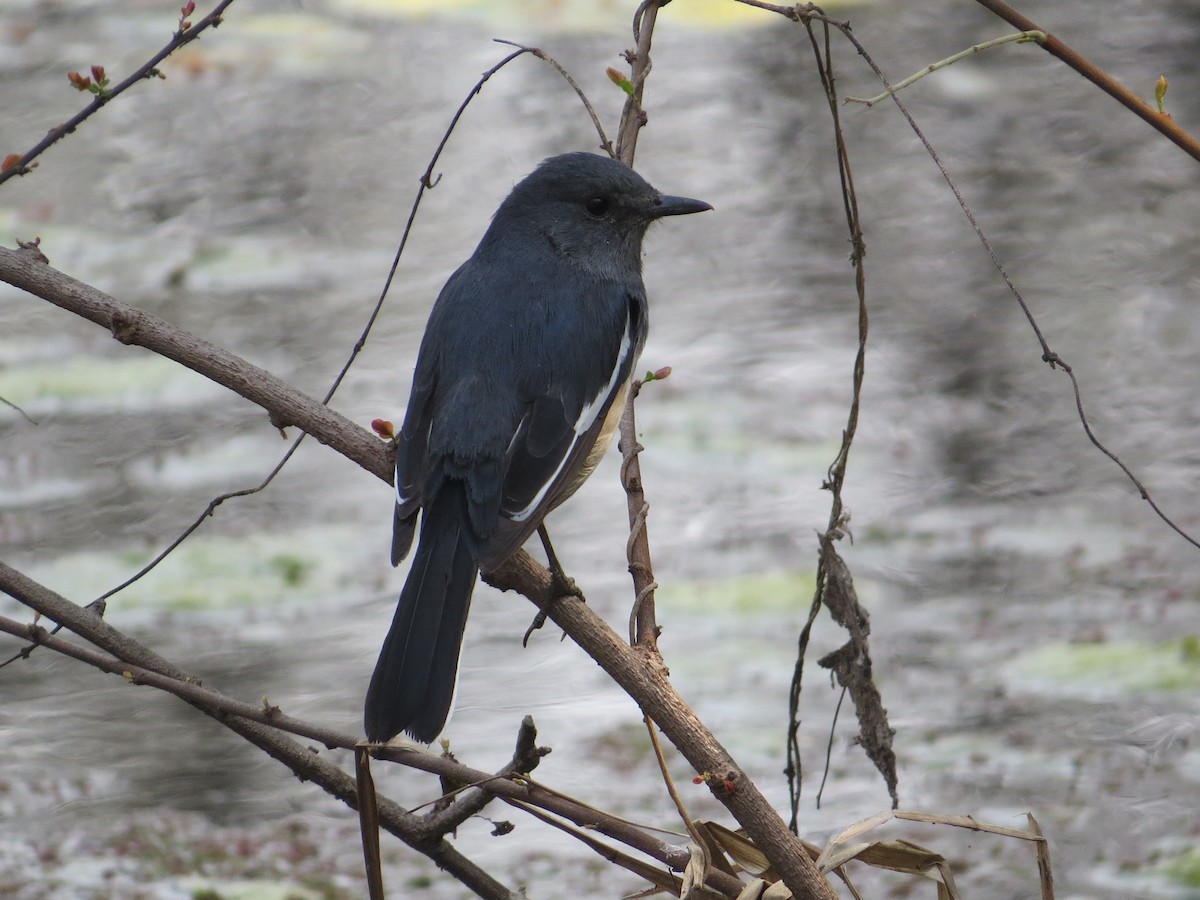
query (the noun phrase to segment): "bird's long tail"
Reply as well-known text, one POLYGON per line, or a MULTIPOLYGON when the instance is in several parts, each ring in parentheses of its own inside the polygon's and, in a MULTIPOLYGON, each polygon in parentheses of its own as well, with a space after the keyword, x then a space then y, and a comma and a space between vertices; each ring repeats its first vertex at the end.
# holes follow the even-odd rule
POLYGON ((444 727, 453 701, 462 639, 478 568, 465 531, 470 528, 464 486, 460 481, 446 481, 423 510, 418 547, 368 689, 365 706, 365 732, 371 741, 386 741, 403 730, 421 742, 431 743, 444 727))

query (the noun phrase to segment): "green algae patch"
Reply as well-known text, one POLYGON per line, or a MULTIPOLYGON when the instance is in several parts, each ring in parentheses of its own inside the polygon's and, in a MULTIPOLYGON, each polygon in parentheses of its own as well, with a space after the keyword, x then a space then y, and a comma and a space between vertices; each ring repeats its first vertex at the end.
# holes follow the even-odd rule
MULTIPOLYGON (((331 526, 273 535, 256 534, 237 537, 193 535, 156 568, 115 597, 121 608, 179 612, 207 612, 246 609, 325 599, 361 588, 359 574, 369 564, 364 554, 369 552, 361 534, 350 527, 331 526)), ((33 570, 38 580, 77 602, 85 602, 131 576, 150 561, 150 553, 128 551, 111 553, 92 552, 67 555, 33 570)))
POLYGON ((1041 692, 1092 697, 1129 693, 1200 691, 1200 659, 1194 651, 1197 638, 1189 636, 1178 640, 1160 643, 1123 640, 1110 642, 1077 644, 1059 643, 1043 646, 1017 657, 1006 669, 1015 682, 1034 687, 1041 692))
POLYGON ((667 612, 680 613, 771 613, 794 610, 810 602, 814 591, 814 574, 810 573, 775 571, 707 581, 685 581, 660 585, 655 594, 656 607, 667 612))
POLYGON ((1200 890, 1200 850, 1192 849, 1170 862, 1166 868, 1166 874, 1173 881, 1184 887, 1194 890, 1200 890))
POLYGON ((222 390, 212 382, 172 361, 154 354, 132 354, 116 358, 81 357, 50 362, 46 361, 0 369, 0 395, 30 413, 67 408, 139 408, 166 403, 191 403, 208 397, 222 390))

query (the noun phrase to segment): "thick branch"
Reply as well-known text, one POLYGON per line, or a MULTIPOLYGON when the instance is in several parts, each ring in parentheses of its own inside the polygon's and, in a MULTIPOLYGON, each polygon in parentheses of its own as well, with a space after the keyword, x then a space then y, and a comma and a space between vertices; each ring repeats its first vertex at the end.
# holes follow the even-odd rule
MULTIPOLYGON (((130 683, 151 686, 176 695, 289 766, 302 780, 310 780, 357 810, 357 793, 353 778, 278 732, 285 731, 319 740, 325 747, 352 750, 360 743, 356 736, 286 716, 278 708, 241 702, 207 686, 111 626, 89 610, 74 604, 0 561, 0 590, 54 621, 63 621, 70 630, 109 652, 101 652, 54 635, 35 625, 24 625, 0 616, 0 630, 126 678, 130 683)), ((529 781, 526 777, 513 781, 512 772, 529 773, 537 759, 519 755, 499 774, 474 769, 447 757, 413 745, 381 748, 377 756, 437 775, 503 799, 534 805, 628 845, 674 869, 681 869, 688 861, 687 848, 668 843, 615 816, 529 781)), ((395 804, 379 798, 380 821, 387 830, 437 862, 467 884, 458 870, 470 862, 441 844, 443 835, 462 821, 461 811, 452 809, 422 817, 413 816, 395 804)), ((711 885, 735 898, 743 886, 733 878, 717 878, 711 885)), ((476 797, 465 799, 467 813, 483 806, 476 797)))
POLYGON ((680 696, 668 680, 668 672, 657 652, 639 646, 631 647, 577 596, 553 597, 550 573, 522 551, 517 553, 494 572, 485 574, 485 581, 503 590, 513 589, 525 594, 542 608, 548 608, 550 617, 572 637, 637 703, 653 719, 697 773, 717 776, 707 781, 710 791, 731 813, 759 849, 770 859, 780 876, 797 898, 837 899, 827 880, 817 871, 799 838, 790 832, 772 806, 680 696))
POLYGON ((117 340, 145 348, 177 362, 248 399, 266 410, 277 427, 297 426, 387 482, 392 482, 391 466, 385 446, 376 437, 318 401, 293 388, 266 371, 217 346, 144 311, 128 305, 41 262, 37 251, 0 249, 0 279, 110 330, 117 340))
MULTIPOLYGON (((130 681, 154 684, 180 696, 193 707, 215 719, 292 770, 300 780, 311 781, 355 810, 358 802, 354 778, 276 729, 274 720, 296 722, 273 709, 244 704, 201 686, 196 680, 143 645, 113 628, 96 614, 69 601, 0 562, 0 589, 43 615, 65 624, 68 628, 113 656, 73 645, 34 626, 8 627, 13 623, 0 619, 0 629, 39 641, 106 670, 130 675, 130 681)), ((413 816, 391 800, 377 798, 381 826, 408 845, 432 858, 437 864, 482 897, 500 900, 516 900, 517 896, 444 841, 440 832, 434 834, 421 817, 413 816)), ((356 738, 307 725, 301 733, 318 734, 325 745, 353 748, 356 738)))

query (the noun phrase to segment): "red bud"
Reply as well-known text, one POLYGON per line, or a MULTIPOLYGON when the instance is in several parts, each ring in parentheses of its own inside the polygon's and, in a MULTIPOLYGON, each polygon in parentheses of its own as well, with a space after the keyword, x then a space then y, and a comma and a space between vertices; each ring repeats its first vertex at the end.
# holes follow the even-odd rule
POLYGON ((13 153, 15 154, 10 154, 4 158, 3 162, 0 162, 0 172, 6 171, 21 161, 22 155, 13 153))
POLYGON ((106 79, 105 68, 101 65, 92 65, 91 70, 92 76, 97 83, 105 81, 106 79))
POLYGON ((392 440, 395 436, 393 423, 387 419, 378 418, 371 421, 371 429, 381 438, 385 440, 392 440))
POLYGON ((193 13, 195 9, 195 4, 192 0, 188 0, 181 9, 181 14, 183 18, 185 18, 193 13))

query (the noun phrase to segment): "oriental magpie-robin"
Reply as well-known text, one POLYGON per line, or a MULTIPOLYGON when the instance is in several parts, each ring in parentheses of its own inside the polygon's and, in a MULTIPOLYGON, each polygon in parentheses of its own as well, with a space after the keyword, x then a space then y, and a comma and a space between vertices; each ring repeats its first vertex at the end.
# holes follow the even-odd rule
POLYGON ((571 495, 599 463, 619 420, 626 391, 647 334, 647 302, 642 277, 642 241, 648 225, 659 218, 711 210, 706 202, 661 194, 630 168, 605 156, 570 152, 548 159, 515 187, 500 206, 473 255, 450 277, 433 307, 421 345, 403 427, 397 437, 396 486, 392 560, 396 565, 409 551, 421 512, 418 547, 366 695, 365 726, 370 740, 385 741, 402 731, 427 744, 442 731, 452 706, 464 628, 478 571, 492 569, 519 548, 551 511, 571 495))

